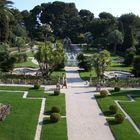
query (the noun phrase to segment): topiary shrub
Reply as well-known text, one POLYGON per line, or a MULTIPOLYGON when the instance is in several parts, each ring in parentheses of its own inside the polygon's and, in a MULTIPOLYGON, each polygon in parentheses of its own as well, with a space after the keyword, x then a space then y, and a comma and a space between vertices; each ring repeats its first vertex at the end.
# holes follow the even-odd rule
POLYGON ((122 123, 124 120, 125 119, 123 115, 121 114, 116 114, 115 117, 116 122, 118 123, 122 123))
POLYGON ((56 122, 60 121, 61 117, 62 116, 58 113, 52 113, 50 116, 51 123, 52 122, 56 122))
POLYGON ((59 107, 55 106, 54 105, 51 109, 51 112, 54 113, 60 113, 61 111, 59 107))
POLYGON ((106 90, 101 90, 100 92, 100 96, 105 97, 108 95, 108 91, 106 90))
POLYGON ((57 96, 60 94, 60 90, 56 89, 58 90, 54 90, 54 95, 57 96))
POLYGON ((34 89, 39 89, 40 87, 40 85, 39 84, 35 84, 34 87, 34 89))
POLYGON ((116 114, 118 110, 118 109, 117 105, 110 105, 109 110, 114 114, 116 114))
POLYGON ((120 87, 115 87, 114 90, 115 92, 119 92, 121 89, 120 87))

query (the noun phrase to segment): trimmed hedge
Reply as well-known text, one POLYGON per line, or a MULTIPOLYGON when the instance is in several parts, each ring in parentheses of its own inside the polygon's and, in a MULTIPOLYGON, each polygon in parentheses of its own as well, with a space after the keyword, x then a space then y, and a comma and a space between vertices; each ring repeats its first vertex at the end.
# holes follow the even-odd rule
POLYGON ((55 106, 54 105, 51 109, 51 112, 54 113, 60 113, 61 111, 59 107, 55 106))
POLYGON ((100 96, 105 97, 108 95, 108 91, 106 90, 101 90, 100 92, 100 96))
POLYGON ((123 115, 121 114, 116 114, 115 117, 116 122, 118 123, 122 123, 124 120, 125 119, 123 115))
POLYGON ((118 106, 116 105, 110 105, 109 110, 114 114, 116 114, 118 110, 118 106))
POLYGON ((114 91, 117 92, 118 92, 122 89, 119 87, 114 87, 114 91))
POLYGON ((52 122, 56 122, 60 121, 61 117, 62 116, 58 113, 52 113, 50 116, 51 123, 52 122))
POLYGON ((34 87, 34 89, 39 89, 40 87, 40 85, 39 84, 35 84, 34 87))

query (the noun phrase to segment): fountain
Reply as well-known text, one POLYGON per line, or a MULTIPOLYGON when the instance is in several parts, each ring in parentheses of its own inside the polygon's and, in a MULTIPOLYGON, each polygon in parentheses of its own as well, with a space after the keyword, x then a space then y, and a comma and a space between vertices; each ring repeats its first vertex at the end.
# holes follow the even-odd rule
POLYGON ((71 53, 67 53, 66 51, 66 58, 67 56, 66 65, 69 66, 77 66, 78 62, 77 61, 77 55, 79 54, 71 53))
POLYGON ((115 77, 120 78, 125 78, 134 77, 134 75, 128 72, 120 71, 106 71, 104 74, 104 76, 108 78, 108 79, 117 78, 115 77))
POLYGON ((24 68, 20 67, 22 68, 16 68, 13 70, 13 74, 17 74, 22 75, 22 74, 29 75, 36 75, 36 73, 40 70, 38 69, 32 68, 22 67, 24 68))

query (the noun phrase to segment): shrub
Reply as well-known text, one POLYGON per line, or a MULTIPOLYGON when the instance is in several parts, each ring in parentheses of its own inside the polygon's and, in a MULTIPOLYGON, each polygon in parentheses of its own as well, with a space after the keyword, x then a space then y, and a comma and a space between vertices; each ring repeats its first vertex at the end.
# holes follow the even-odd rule
POLYGON ((60 121, 61 117, 59 113, 52 113, 50 116, 51 123, 52 122, 56 122, 60 121))
POLYGON ((133 66, 133 70, 132 71, 135 76, 136 77, 140 77, 140 55, 136 56, 135 55, 133 66))
POLYGON ((91 71, 92 69, 92 67, 91 58, 90 58, 86 56, 83 55, 85 54, 80 53, 82 54, 80 54, 77 56, 78 64, 79 67, 84 69, 86 71, 91 71))
POLYGON ((130 48, 126 50, 126 54, 124 58, 124 64, 127 66, 131 66, 133 64, 135 55, 136 55, 136 49, 133 47, 130 48))
POLYGON ((16 53, 12 56, 14 56, 16 60, 16 63, 26 62, 27 60, 27 54, 25 53, 16 53))
POLYGON ((39 89, 40 87, 40 85, 39 84, 35 84, 34 87, 34 89, 39 89))
POLYGON ((51 108, 51 112, 54 113, 60 113, 60 111, 61 111, 59 107, 55 106, 54 106, 51 108))
POLYGON ((101 89, 100 94, 102 97, 106 97, 108 95, 108 91, 106 90, 102 90, 101 89))
POLYGON ((121 114, 116 114, 115 117, 116 122, 118 123, 122 123, 124 120, 124 116, 121 114))
POLYGON ((121 89, 120 87, 115 87, 114 90, 115 92, 119 92, 121 89))
POLYGON ((54 90, 54 95, 57 96, 60 94, 60 90, 56 89, 58 90, 54 90))
POLYGON ((110 105, 109 110, 114 114, 116 114, 118 110, 118 109, 117 105, 110 105))

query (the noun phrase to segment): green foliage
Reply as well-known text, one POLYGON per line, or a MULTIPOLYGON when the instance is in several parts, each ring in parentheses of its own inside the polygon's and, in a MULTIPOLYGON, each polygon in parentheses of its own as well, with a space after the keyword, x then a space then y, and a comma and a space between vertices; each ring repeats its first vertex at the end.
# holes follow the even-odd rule
POLYGON ((106 69, 107 70, 111 64, 111 58, 110 53, 106 50, 101 51, 98 55, 97 53, 93 55, 93 66, 98 78, 100 77, 101 79, 104 73, 106 69))
POLYGON ((86 71, 91 71, 92 70, 92 66, 91 59, 89 57, 82 55, 84 54, 79 54, 77 57, 78 62, 78 66, 81 68, 82 68, 86 71))
POLYGON ((88 10, 83 9, 81 10, 80 10, 79 14, 81 21, 81 22, 83 29, 82 31, 85 32, 89 31, 88 30, 88 26, 92 23, 90 22, 94 20, 94 14, 88 10))
POLYGON ((9 0, 1 0, 0 3, 0 30, 1 28, 0 33, 0 42, 7 42, 8 40, 10 29, 10 20, 12 16, 12 13, 9 8, 12 6, 13 2, 9 0))
POLYGON ((8 51, 9 47, 9 45, 5 43, 0 43, 0 52, 3 52, 8 51))
POLYGON ((101 98, 102 97, 106 97, 108 95, 108 91, 106 90, 101 90, 100 93, 101 98))
MULTIPOLYGON (((131 140, 136 139, 134 140, 139 140, 140 136, 139 135, 135 129, 128 120, 129 119, 125 119, 123 123, 118 125, 114 118, 110 118, 108 119, 107 119, 109 126, 115 137, 115 139, 120 140, 126 139, 127 136, 127 140, 131 140)), ((112 104, 114 104, 114 100, 124 100, 129 101, 127 94, 135 95, 133 96, 139 95, 140 90, 121 90, 118 94, 118 92, 111 91, 111 95, 106 97, 107 98, 101 98, 98 96, 96 96, 96 99, 102 111, 106 117, 114 117, 114 113, 113 115, 109 110, 108 112, 108 106, 112 104)), ((134 99, 137 101, 132 103, 128 102, 119 102, 123 109, 126 111, 136 124, 138 127, 140 124, 139 118, 140 110, 139 111, 140 102, 139 97, 134 99)), ((120 109, 118 107, 118 113, 124 115, 120 109)))
POLYGON ((116 105, 110 105, 109 110, 114 114, 116 114, 118 111, 118 106, 116 105))
POLYGON ((55 91, 54 89, 54 95, 56 96, 60 95, 60 90, 56 89, 55 91))
POLYGON ((111 44, 113 44, 113 49, 114 47, 113 51, 114 49, 114 53, 116 53, 117 47, 118 44, 122 44, 123 42, 123 35, 120 31, 116 30, 115 30, 111 32, 108 37, 110 45, 111 44))
POLYGON ((64 69, 65 65, 65 59, 64 57, 60 64, 57 65, 55 69, 55 71, 62 71, 60 70, 64 69))
POLYGON ((34 89, 39 89, 40 87, 40 85, 39 84, 35 84, 34 87, 34 89))
POLYGON ((80 34, 77 38, 76 43, 84 43, 85 41, 85 35, 81 33, 80 34))
POLYGON ((58 113, 52 113, 50 116, 50 118, 51 122, 57 123, 56 122, 60 121, 61 117, 62 116, 58 113))
POLYGON ((63 44, 58 43, 60 44, 56 44, 56 46, 53 46, 53 44, 49 42, 46 42, 45 45, 43 45, 39 46, 38 50, 35 55, 35 57, 39 64, 40 70, 42 74, 42 76, 45 80, 46 79, 50 78, 51 73, 64 61, 64 51, 62 45, 63 44))
POLYGON ((118 92, 122 89, 119 87, 114 87, 114 91, 117 92, 118 92))
POLYGON ((114 19, 113 15, 109 13, 105 12, 101 12, 99 15, 100 19, 114 19))
POLYGON ((13 70, 15 61, 15 58, 11 56, 10 55, 8 52, 0 52, 0 70, 3 72, 8 72, 12 70, 13 70))
POLYGON ((90 60, 88 60, 78 63, 78 65, 79 67, 84 69, 84 70, 88 72, 92 70, 92 66, 90 60))
POLYGON ((13 57, 15 57, 16 61, 16 63, 20 63, 28 61, 27 60, 27 54, 25 53, 14 53, 13 57))
POLYGON ((115 117, 116 122, 120 124, 121 123, 123 123, 124 119, 125 119, 123 115, 121 114, 116 114, 115 117))
POLYGON ((134 61, 134 57, 136 54, 136 49, 134 47, 132 48, 127 49, 125 55, 124 60, 124 64, 127 66, 131 66, 132 65, 134 61))
POLYGON ((93 37, 91 32, 87 32, 84 34, 85 38, 85 42, 89 45, 92 43, 93 37))
POLYGON ((58 106, 54 106, 51 108, 51 112, 54 113, 60 113, 61 111, 59 107, 58 106))
POLYGON ((133 68, 133 73, 136 77, 140 77, 140 56, 136 56, 134 59, 133 68))
POLYGON ((25 40, 21 37, 16 37, 15 44, 15 45, 18 49, 18 52, 21 52, 21 48, 25 48, 26 47, 25 40))

